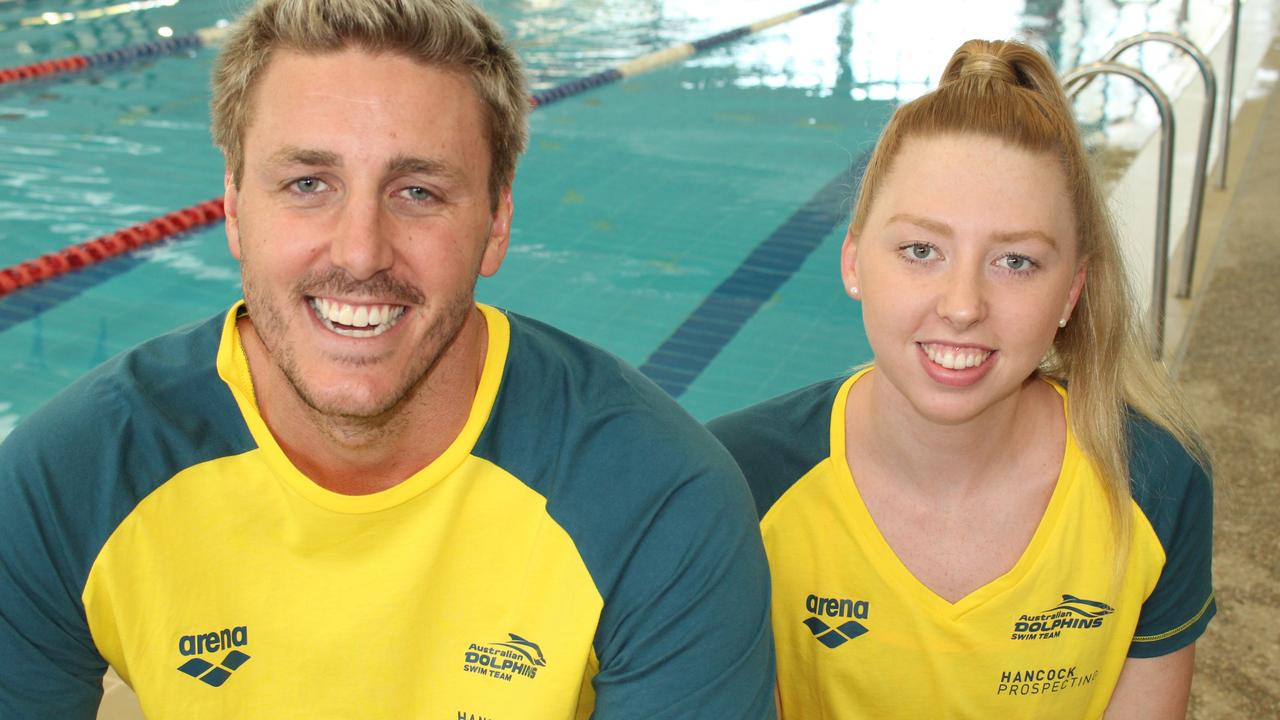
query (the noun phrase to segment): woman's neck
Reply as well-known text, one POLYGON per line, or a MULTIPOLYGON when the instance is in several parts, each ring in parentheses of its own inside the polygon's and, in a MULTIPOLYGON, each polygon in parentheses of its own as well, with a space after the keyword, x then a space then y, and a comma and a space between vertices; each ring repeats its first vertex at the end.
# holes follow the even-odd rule
POLYGON ((1054 407, 1058 398, 1052 387, 1033 376, 1014 391, 970 419, 954 424, 938 423, 926 417, 882 375, 873 371, 854 383, 846 406, 846 443, 856 451, 860 464, 868 463, 928 497, 939 499, 969 496, 991 490, 1028 470, 1022 462, 1029 454, 1018 450, 1040 445, 1037 440, 1060 436, 1061 421, 1055 422, 1055 412, 1061 418, 1061 410, 1054 407))

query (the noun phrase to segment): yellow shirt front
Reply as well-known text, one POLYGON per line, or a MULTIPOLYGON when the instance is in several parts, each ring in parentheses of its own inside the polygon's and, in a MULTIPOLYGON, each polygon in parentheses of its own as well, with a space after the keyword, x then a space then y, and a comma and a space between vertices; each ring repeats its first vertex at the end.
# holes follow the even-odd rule
POLYGON ((784 718, 1097 718, 1104 712, 1126 657, 1162 655, 1194 641, 1214 612, 1209 576, 1211 497, 1207 476, 1168 435, 1139 420, 1133 426, 1133 537, 1121 586, 1113 587, 1113 547, 1105 488, 1069 432, 1058 481, 1042 519, 1023 555, 1007 573, 953 604, 941 598, 913 577, 878 531, 851 475, 845 452, 845 400, 862 372, 849 378, 823 383, 714 421, 710 426, 736 457, 755 493, 772 576, 772 618, 778 650, 779 691, 784 718))

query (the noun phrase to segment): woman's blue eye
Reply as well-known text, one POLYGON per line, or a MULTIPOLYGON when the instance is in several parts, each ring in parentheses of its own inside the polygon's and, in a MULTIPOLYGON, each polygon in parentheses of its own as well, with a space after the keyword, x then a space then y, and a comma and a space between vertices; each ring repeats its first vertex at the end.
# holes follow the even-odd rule
POLYGON ((933 252, 933 247, 929 245, 921 243, 916 243, 909 246, 909 249, 913 258, 919 260, 924 260, 929 258, 933 252))
POLYGON ((1002 257, 999 262, 1007 269, 1014 271, 1022 271, 1030 269, 1034 264, 1030 259, 1024 256, 1011 254, 1002 257))

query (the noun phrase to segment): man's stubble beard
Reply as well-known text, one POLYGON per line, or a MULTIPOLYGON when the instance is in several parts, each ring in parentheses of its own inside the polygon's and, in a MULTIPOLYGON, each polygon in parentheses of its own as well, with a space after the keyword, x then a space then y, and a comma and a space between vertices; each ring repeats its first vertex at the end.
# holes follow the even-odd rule
MULTIPOLYGON (((446 300, 403 373, 401 384, 388 394, 383 402, 365 410, 343 407, 342 399, 326 400, 308 384, 294 357, 293 349, 286 341, 290 323, 280 305, 273 301, 269 292, 261 292, 250 270, 242 238, 242 283, 250 320, 271 361, 281 373, 316 425, 335 442, 349 446, 369 444, 402 429, 407 420, 404 410, 430 381, 432 370, 457 339, 474 305, 474 282, 463 292, 446 300)), ((425 295, 418 289, 382 273, 367 281, 355 281, 336 268, 326 272, 309 273, 296 281, 284 303, 303 303, 306 296, 365 294, 425 310, 429 307, 425 295)), ((369 363, 368 359, 351 359, 354 368, 369 363)))

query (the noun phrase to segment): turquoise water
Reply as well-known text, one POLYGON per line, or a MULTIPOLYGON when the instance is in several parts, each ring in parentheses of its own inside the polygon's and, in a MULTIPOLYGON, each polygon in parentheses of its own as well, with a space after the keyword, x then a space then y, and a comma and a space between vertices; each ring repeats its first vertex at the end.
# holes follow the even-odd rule
MULTIPOLYGON (((926 90, 952 49, 969 36, 1033 35, 1065 64, 1105 41, 1133 11, 1112 3, 983 3, 980 11, 937 2, 928 13, 884 0, 837 6, 698 55, 688 61, 549 105, 531 115, 532 142, 518 174, 512 251, 497 277, 480 282, 479 299, 551 322, 641 365, 741 264, 832 181, 843 178, 851 197, 856 166, 896 103, 926 90), (915 24, 909 45, 901 29, 909 19, 915 24)), ((207 78, 214 51, 201 50, 58 80, 0 87, 0 266, 9 265, 221 194, 221 157, 207 139, 207 78)), ((170 328, 214 315, 239 296, 238 275, 219 226, 0 300, 0 436, 38 405, 103 359, 170 328)), ((809 229, 814 250, 695 377, 679 400, 703 419, 837 373, 870 357, 855 305, 845 297, 836 271, 843 223, 809 229)), ((780 0, 664 2, 511 0, 484 3, 499 18, 528 65, 535 90, 595 72, 641 54, 771 16, 803 4, 780 0)), ((244 3, 230 0, 166 0, 154 7, 102 17, 23 25, 47 12, 89 14, 122 2, 0 0, 0 67, 148 42, 164 27, 183 35, 231 16, 244 3)), ((1166 14, 1175 2, 1142 11, 1166 14)))

